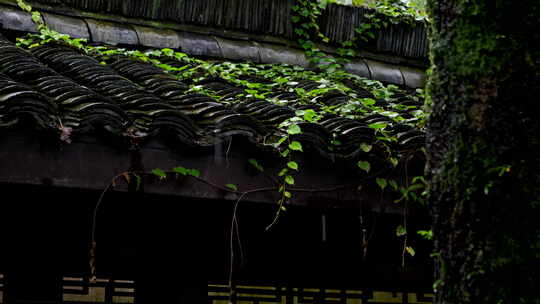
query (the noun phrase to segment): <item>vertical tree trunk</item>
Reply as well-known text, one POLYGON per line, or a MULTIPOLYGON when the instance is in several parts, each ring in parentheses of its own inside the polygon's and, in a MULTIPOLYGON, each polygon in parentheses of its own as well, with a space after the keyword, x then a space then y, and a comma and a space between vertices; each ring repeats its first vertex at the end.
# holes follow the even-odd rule
POLYGON ((540 198, 540 53, 540 0, 513 1, 493 0, 428 0, 431 19, 431 55, 432 67, 428 92, 431 113, 428 125, 428 164, 427 173, 430 179, 430 191, 429 202, 433 217, 433 227, 438 263, 435 286, 437 303, 540 303, 540 198))

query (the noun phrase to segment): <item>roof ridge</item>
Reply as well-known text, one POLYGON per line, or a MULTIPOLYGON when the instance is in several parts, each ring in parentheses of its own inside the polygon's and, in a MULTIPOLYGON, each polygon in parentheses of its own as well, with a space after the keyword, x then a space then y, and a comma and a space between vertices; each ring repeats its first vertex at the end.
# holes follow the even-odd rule
MULTIPOLYGON (((144 22, 138 25, 127 23, 123 20, 110 22, 115 19, 99 20, 104 16, 68 16, 47 12, 43 14, 45 23, 52 29, 69 35, 73 37, 80 37, 96 42, 124 45, 179 49, 190 55, 239 60, 248 60, 264 63, 285 63, 308 67, 309 62, 303 51, 294 47, 294 42, 272 38, 267 41, 257 41, 257 39, 266 39, 262 36, 246 36, 240 40, 231 38, 239 38, 236 34, 226 38, 230 31, 205 30, 206 34, 197 33, 194 27, 178 29, 164 28, 157 28, 158 23, 152 22, 148 23, 144 22)), ((413 62, 394 57, 384 56, 362 52, 363 58, 357 58, 344 65, 345 70, 354 74, 389 83, 404 85, 415 88, 423 86, 425 79, 424 66, 413 62)), ((0 5, 0 20, 5 29, 32 32, 36 30, 29 14, 13 7, 0 5)))

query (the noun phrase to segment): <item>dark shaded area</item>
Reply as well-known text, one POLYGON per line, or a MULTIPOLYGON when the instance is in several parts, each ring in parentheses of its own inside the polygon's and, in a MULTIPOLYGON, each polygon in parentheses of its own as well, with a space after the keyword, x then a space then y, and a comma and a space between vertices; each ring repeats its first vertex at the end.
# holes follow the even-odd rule
MULTIPOLYGON (((407 257, 406 272, 401 270, 401 243, 395 235, 395 223, 399 221, 399 216, 371 212, 367 210, 337 210, 290 207, 270 231, 265 232, 265 227, 272 219, 276 206, 243 202, 238 209, 239 229, 243 252, 242 257, 235 240, 235 265, 233 276, 235 283, 307 287, 342 288, 418 292, 429 292, 431 288, 431 272, 428 243, 411 235, 409 241, 419 253, 413 258, 407 257), (324 242, 321 217, 324 213, 326 218, 326 229, 324 242), (366 228, 367 251, 364 259, 363 234, 366 228)), ((131 193, 109 192, 97 214, 96 246, 96 266, 98 277, 135 280, 137 303, 155 303, 156 299, 176 303, 206 303, 206 282, 226 282, 228 278, 232 205, 230 202, 201 200, 131 193)), ((61 276, 90 276, 89 253, 93 209, 101 192, 38 186, 13 185, 1 183, 0 190, 14 201, 4 201, 0 208, 3 248, 0 254, 0 271, 6 274, 5 282, 8 299, 16 297, 18 302, 7 303, 27 303, 32 299, 58 299, 61 276)), ((412 232, 428 223, 425 216, 410 217, 412 232)))
POLYGON ((538 284, 540 277, 540 223, 539 219, 540 183, 540 130, 538 97, 540 93, 540 35, 536 29, 540 27, 540 3, 536 1, 522 1, 519 6, 505 1, 429 1, 433 19, 431 56, 434 66, 429 89, 433 104, 428 129, 427 147, 431 190, 429 202, 434 222, 435 250, 439 257, 437 276, 438 285, 436 303, 540 303, 538 284))

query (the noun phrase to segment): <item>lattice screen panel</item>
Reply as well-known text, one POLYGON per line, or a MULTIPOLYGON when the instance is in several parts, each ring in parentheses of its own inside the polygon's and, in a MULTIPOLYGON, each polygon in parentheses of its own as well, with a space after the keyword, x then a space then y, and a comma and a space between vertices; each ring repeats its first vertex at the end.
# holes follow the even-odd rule
POLYGON ((128 280, 116 280, 99 278, 92 282, 87 279, 75 277, 63 277, 63 302, 66 303, 134 303, 135 294, 134 281, 128 280))
MULTIPOLYGON (((395 292, 368 290, 336 289, 312 288, 300 288, 281 286, 262 286, 238 285, 234 287, 232 295, 227 285, 219 284, 208 284, 208 304, 230 304, 229 300, 234 304, 364 304, 368 303, 387 304, 425 304, 432 303, 432 294, 395 292)), ((118 280, 99 278, 94 281, 90 281, 86 278, 76 277, 63 277, 63 304, 82 304, 86 303, 101 304, 110 304, 114 303, 125 304, 135 304, 135 293, 134 280, 118 280)), ((0 304, 3 304, 4 286, 4 275, 0 273, 0 304)))
POLYGON ((432 303, 432 295, 421 293, 409 293, 366 290, 337 289, 303 288, 297 288, 274 286, 251 286, 239 285, 235 287, 232 296, 229 291, 227 285, 213 284, 208 285, 209 304, 229 304, 230 301, 235 304, 363 304, 367 303, 390 304, 398 303, 407 304, 425 304, 432 303))

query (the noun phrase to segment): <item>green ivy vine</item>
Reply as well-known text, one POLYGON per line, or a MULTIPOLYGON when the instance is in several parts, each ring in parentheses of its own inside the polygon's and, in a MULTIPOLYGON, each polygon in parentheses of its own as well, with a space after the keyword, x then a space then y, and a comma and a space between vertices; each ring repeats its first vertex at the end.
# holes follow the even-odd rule
MULTIPOLYGON (((323 71, 328 78, 332 79, 332 75, 340 72, 348 59, 356 56, 361 43, 367 43, 377 38, 378 33, 392 24, 404 23, 410 25, 415 26, 417 22, 428 22, 424 4, 421 0, 407 1, 385 0, 371 1, 366 5, 363 0, 355 1, 355 5, 368 6, 372 11, 365 15, 365 21, 356 28, 354 37, 348 41, 341 42, 336 51, 340 57, 336 59, 318 48, 317 43, 328 44, 330 39, 320 31, 319 18, 328 4, 337 1, 325 0, 297 0, 296 5, 292 7, 292 13, 291 20, 295 26, 294 31, 297 36, 297 42, 304 51, 310 62, 323 71)), ((410 201, 425 204, 426 188, 426 182, 422 175, 412 178, 411 185, 399 186, 395 180, 377 177, 376 182, 382 192, 389 184, 393 191, 400 194, 399 198, 394 201, 397 203, 410 201)), ((392 142, 398 140, 385 132, 386 123, 375 123, 368 126, 378 133, 379 144, 384 147, 388 154, 387 158, 395 168, 399 160, 393 156, 391 150, 384 142, 392 142)), ((360 103, 372 113, 377 113, 391 117, 397 121, 403 121, 397 113, 374 106, 376 100, 364 98, 360 103)), ((405 253, 415 256, 415 250, 407 244, 407 232, 406 217, 404 217, 403 224, 396 227, 396 235, 403 238, 403 265, 405 253)), ((352 118, 348 113, 362 111, 358 106, 358 101, 354 101, 337 110, 340 115, 352 118)), ((357 161, 357 167, 369 174, 371 167, 369 161, 357 161)), ((431 230, 421 230, 417 233, 428 240, 432 238, 431 230)), ((371 151, 371 146, 363 143, 360 147, 366 152, 371 151)), ((424 125, 426 117, 422 117, 416 125, 424 125)), ((383 94, 393 94, 386 89, 383 94)), ((422 90, 418 92, 423 95, 422 90)))
MULTIPOLYGON (((360 119, 374 113, 387 117, 389 121, 372 123, 368 126, 376 132, 375 142, 360 144, 360 148, 368 154, 375 146, 386 153, 385 160, 390 168, 396 168, 401 159, 390 147, 398 139, 385 130, 391 123, 402 123, 417 127, 425 123, 425 111, 415 106, 405 106, 398 103, 395 96, 405 93, 396 86, 383 86, 380 82, 347 73, 341 69, 341 62, 329 56, 316 47, 316 41, 328 42, 328 38, 323 35, 317 22, 326 4, 317 1, 299 0, 293 8, 293 22, 297 25, 295 32, 298 36, 298 41, 309 57, 321 70, 317 72, 295 66, 283 64, 263 64, 203 61, 171 49, 141 51, 105 46, 92 46, 84 39, 75 39, 48 28, 39 12, 35 11, 22 0, 17 0, 20 8, 32 14, 38 32, 17 39, 17 46, 29 49, 50 43, 59 43, 100 59, 103 65, 116 56, 126 56, 135 60, 151 64, 189 84, 189 92, 202 93, 231 106, 239 98, 250 98, 263 99, 278 105, 288 105, 289 101, 267 96, 277 88, 294 93, 299 97, 295 102, 307 105, 317 105, 320 110, 308 109, 295 111, 295 115, 277 126, 277 135, 265 140, 264 145, 272 147, 283 160, 283 165, 275 175, 268 173, 257 159, 248 159, 249 164, 262 173, 269 175, 276 184, 271 187, 247 190, 233 183, 218 185, 202 178, 200 171, 179 166, 167 171, 157 168, 149 172, 125 172, 115 176, 98 201, 97 209, 106 191, 122 178, 128 183, 136 182, 136 189, 141 185, 143 176, 154 176, 160 180, 189 177, 219 189, 239 195, 239 200, 246 194, 261 191, 275 191, 279 194, 277 213, 267 229, 276 223, 287 202, 293 198, 293 193, 301 191, 331 191, 341 188, 317 189, 302 189, 295 187, 297 174, 301 169, 297 156, 304 152, 304 147, 295 137, 302 134, 301 123, 315 123, 325 115, 332 114, 353 119, 360 119), (224 98, 197 83, 208 77, 219 77, 244 89, 234 96, 224 98), (328 107, 316 97, 334 90, 349 97, 348 103, 328 107), (386 101, 385 105, 377 105, 376 99, 359 97, 355 91, 344 84, 345 80, 367 89, 377 98, 386 101), (317 82, 318 88, 309 91, 301 88, 290 88, 301 79, 317 82), (244 80, 241 76, 253 76, 272 81, 257 82, 244 80), (413 117, 406 118, 399 114, 399 110, 413 110, 413 117), (165 59, 174 60, 182 65, 169 65, 165 59)), ((422 176, 415 177, 401 185, 397 180, 375 174, 369 178, 381 189, 381 196, 387 189, 398 195, 395 203, 414 202, 424 204, 426 182, 422 176)), ((382 19, 374 12, 371 23, 363 24, 357 31, 357 39, 373 39, 376 31, 385 25, 386 19, 382 19)), ((408 244, 406 215, 402 224, 396 227, 396 235, 403 238, 403 261, 405 253, 415 256, 415 250, 408 244)), ((339 55, 354 56, 356 41, 345 42, 339 55)), ((372 171, 369 160, 360 160, 351 165, 368 174, 372 171)), ((431 230, 417 232, 428 239, 432 237, 431 230)), ((412 99, 423 100, 423 92, 419 89, 412 99)), ((342 144, 335 138, 331 144, 335 146, 342 144)), ((93 238, 92 253, 95 249, 95 239, 93 238)))
POLYGON ((356 57, 363 43, 367 43, 377 38, 378 33, 391 24, 396 24, 403 23, 414 26, 419 22, 427 22, 427 17, 424 6, 417 1, 411 1, 381 0, 370 2, 366 5, 362 1, 358 1, 358 5, 366 6, 372 10, 365 15, 365 21, 355 29, 355 34, 351 40, 340 42, 340 46, 336 50, 339 57, 335 58, 326 53, 318 47, 318 43, 329 45, 330 39, 321 32, 319 23, 319 19, 328 4, 335 1, 323 0, 297 0, 292 8, 291 20, 294 25, 294 33, 296 34, 298 45, 302 48, 312 64, 321 69, 329 72, 333 72, 343 67, 343 63, 347 62, 349 58, 356 57))

